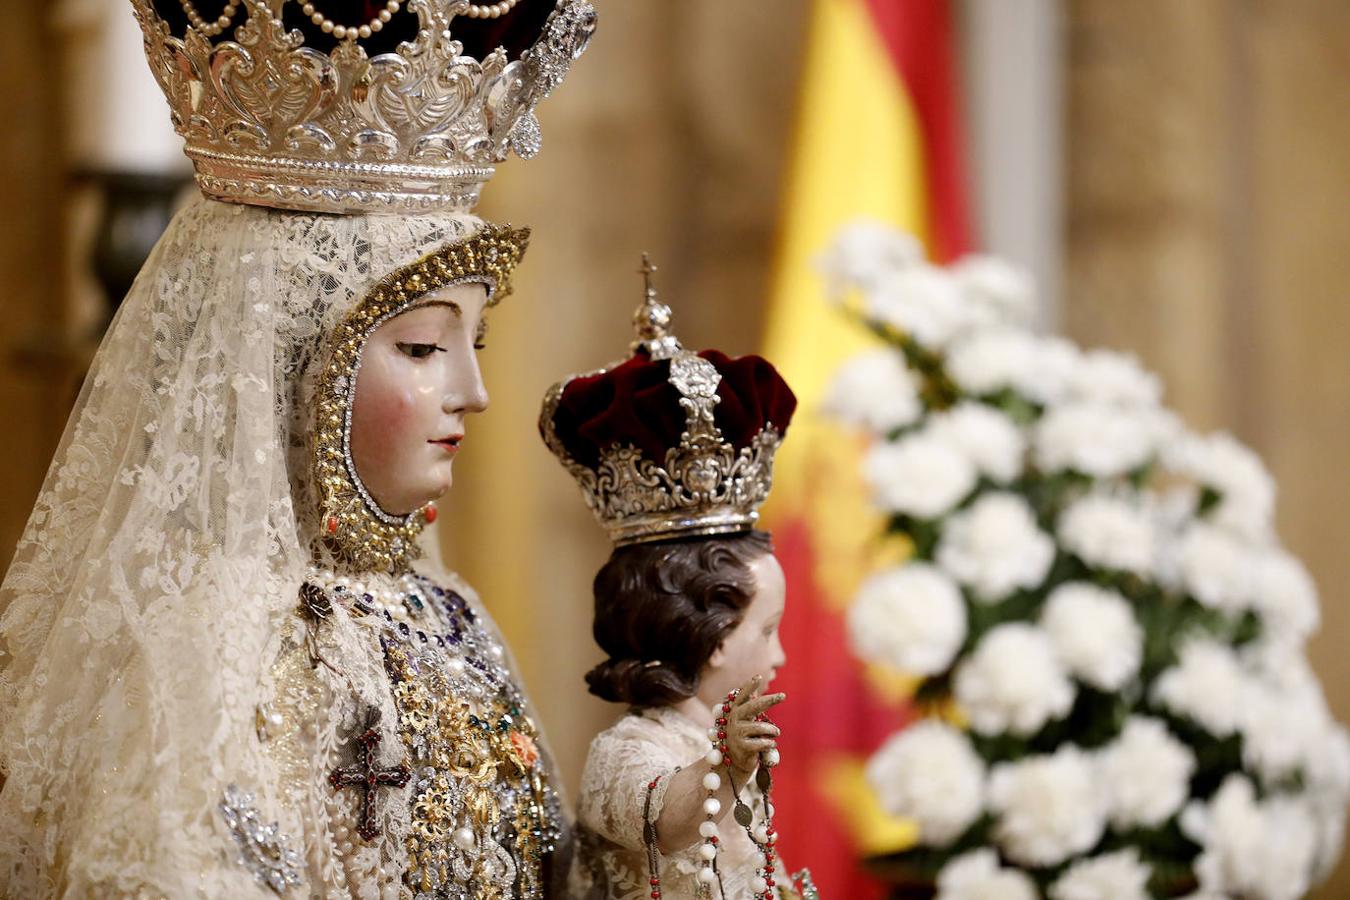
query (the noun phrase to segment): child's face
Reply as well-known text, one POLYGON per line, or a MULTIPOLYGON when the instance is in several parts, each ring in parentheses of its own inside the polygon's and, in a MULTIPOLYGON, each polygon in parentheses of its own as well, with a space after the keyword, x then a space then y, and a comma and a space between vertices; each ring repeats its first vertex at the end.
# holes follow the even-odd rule
POLYGON ((766 687, 786 661, 779 635, 779 628, 785 608, 786 585, 782 569, 774 554, 765 554, 750 564, 756 585, 755 593, 741 621, 712 655, 702 674, 699 690, 700 698, 712 705, 723 700, 728 692, 739 688, 756 675, 762 675, 766 687))

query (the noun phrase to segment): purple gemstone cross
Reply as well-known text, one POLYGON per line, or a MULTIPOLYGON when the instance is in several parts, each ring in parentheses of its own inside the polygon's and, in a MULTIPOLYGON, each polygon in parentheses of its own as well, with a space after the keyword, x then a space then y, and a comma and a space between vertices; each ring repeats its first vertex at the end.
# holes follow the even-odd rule
POLYGON ((375 817, 376 787, 404 787, 410 779, 411 771, 402 764, 387 768, 380 768, 375 758, 376 748, 383 739, 376 726, 379 719, 378 712, 374 711, 365 730, 356 740, 360 747, 357 752, 357 764, 338 768, 329 773, 329 782, 336 791, 349 786, 361 787, 364 791, 361 815, 357 831, 362 838, 368 841, 379 835, 380 830, 375 817))

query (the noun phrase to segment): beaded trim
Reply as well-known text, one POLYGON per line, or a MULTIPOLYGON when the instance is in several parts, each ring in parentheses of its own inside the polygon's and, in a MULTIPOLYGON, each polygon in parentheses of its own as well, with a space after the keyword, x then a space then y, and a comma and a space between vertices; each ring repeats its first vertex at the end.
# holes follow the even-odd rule
POLYGON ((383 323, 403 312, 428 293, 450 285, 473 282, 486 284, 489 292, 488 306, 494 305, 511 292, 510 277, 528 245, 529 230, 489 224, 470 237, 448 245, 387 276, 334 328, 318 391, 313 464, 320 497, 322 541, 338 561, 360 571, 403 572, 420 553, 415 541, 429 520, 424 509, 399 517, 382 510, 360 480, 350 449, 352 405, 363 350, 370 335, 383 323))
POLYGON ((265 886, 278 895, 284 895, 290 887, 300 885, 300 856, 291 846, 291 838, 281 831, 277 823, 263 824, 253 795, 232 784, 227 786, 218 808, 236 844, 238 863, 251 871, 258 883, 265 886))

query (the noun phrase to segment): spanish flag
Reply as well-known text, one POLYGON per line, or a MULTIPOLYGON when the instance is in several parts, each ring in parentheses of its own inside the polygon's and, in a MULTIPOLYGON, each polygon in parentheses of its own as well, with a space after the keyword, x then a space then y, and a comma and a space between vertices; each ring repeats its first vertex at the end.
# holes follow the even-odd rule
POLYGON ((789 601, 782 635, 789 663, 774 686, 789 694, 774 716, 785 731, 774 793, 783 858, 793 867, 810 866, 823 898, 857 900, 881 896, 883 890, 859 866, 860 858, 899 850, 914 840, 910 823, 886 818, 864 783, 865 758, 905 719, 908 686, 892 674, 864 670, 849 650, 843 614, 862 577, 883 561, 906 552, 879 539, 883 524, 861 485, 859 440, 825 420, 818 410, 832 374, 845 359, 869 346, 870 337, 829 305, 816 262, 842 226, 862 218, 895 225, 924 239, 932 256, 945 260, 969 250, 959 102, 954 76, 952 16, 947 0, 814 0, 792 158, 764 350, 803 401, 800 414, 776 461, 774 493, 764 513, 788 577, 789 601))

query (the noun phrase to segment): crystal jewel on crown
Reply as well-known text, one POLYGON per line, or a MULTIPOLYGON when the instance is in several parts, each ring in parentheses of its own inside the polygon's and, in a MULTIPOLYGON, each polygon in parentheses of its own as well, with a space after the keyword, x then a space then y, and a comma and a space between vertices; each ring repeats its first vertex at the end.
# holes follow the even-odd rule
POLYGON ((650 278, 655 269, 645 259, 646 297, 633 318, 637 336, 629 359, 587 375, 572 377, 553 386, 545 396, 538 425, 545 442, 580 486, 585 500, 614 543, 620 545, 703 535, 730 534, 752 529, 771 487, 773 462, 797 403, 792 391, 771 364, 756 355, 732 358, 714 350, 698 353, 685 349, 668 329, 672 311, 658 300, 650 278))
POLYGON ((369 56, 355 27, 327 53, 306 44, 303 33, 282 24, 283 7, 299 0, 235 0, 230 29, 192 26, 176 37, 151 0, 131 0, 143 31, 148 62, 169 103, 174 127, 184 138, 200 190, 214 199, 291 209, 341 213, 471 211, 496 164, 513 152, 526 159, 538 152, 541 134, 534 107, 562 82, 572 62, 583 52, 595 28, 596 12, 587 0, 523 0, 554 5, 540 38, 514 60, 500 47, 479 60, 463 55, 463 44, 454 38, 457 17, 476 18, 483 7, 461 0, 407 0, 405 14, 417 16, 416 36, 390 52, 369 56))

